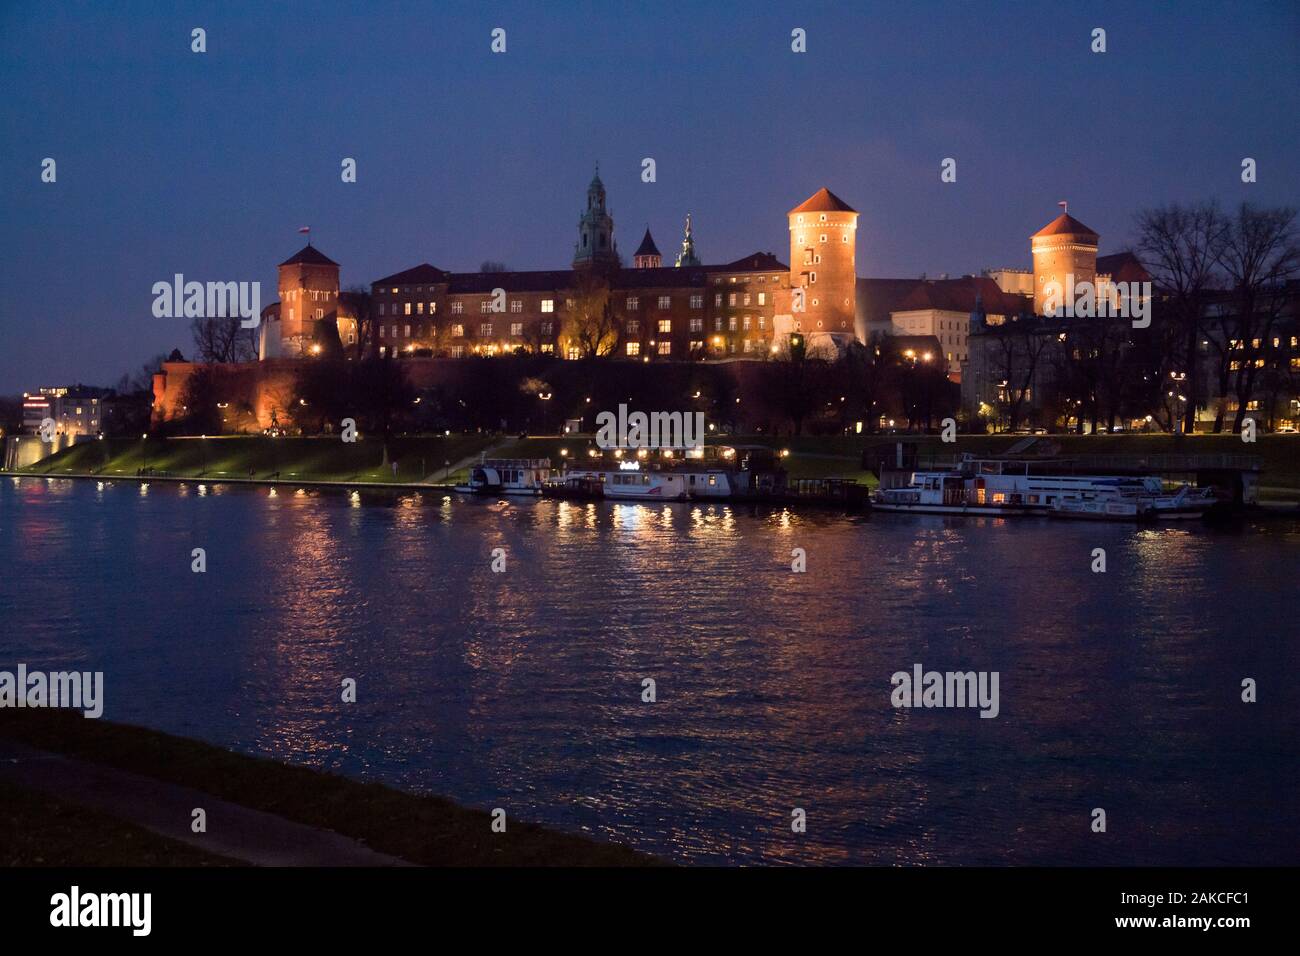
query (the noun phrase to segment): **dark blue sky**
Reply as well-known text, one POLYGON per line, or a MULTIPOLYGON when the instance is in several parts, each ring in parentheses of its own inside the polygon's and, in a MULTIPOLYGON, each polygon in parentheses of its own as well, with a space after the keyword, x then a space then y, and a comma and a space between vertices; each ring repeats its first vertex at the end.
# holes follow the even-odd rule
POLYGON ((449 270, 472 270, 489 257, 519 269, 566 268, 592 167, 599 160, 621 248, 629 260, 648 222, 666 256, 673 253, 688 209, 705 262, 728 261, 761 248, 788 257, 784 212, 824 184, 859 209, 858 272, 870 276, 964 273, 992 266, 1028 267, 1028 235, 1055 216, 1058 199, 1102 235, 1103 253, 1125 245, 1136 209, 1176 199, 1300 203, 1300 13, 1295 3, 683 3, 223 3, 194 4, 6 3, 0 13, 0 223, 0 393, 77 381, 108 385, 158 351, 190 346, 186 319, 154 319, 150 286, 179 272, 198 280, 262 280, 266 303, 275 298, 275 265, 299 248, 298 226, 312 225, 315 244, 342 264, 345 288, 426 261, 449 270), (489 32, 498 25, 509 31, 506 55, 489 53, 489 32), (1240 160, 1249 155, 1259 163, 1259 183, 1240 183, 1240 160), (957 183, 941 184, 938 164, 948 155, 958 160, 957 183), (49 155, 58 161, 58 183, 40 183, 40 162, 49 155), (1109 53, 1090 53, 1090 30, 1107 28, 1109 53), (340 160, 358 159, 358 184, 340 182, 340 160), (188 51, 195 25, 208 30, 208 53, 188 51), (790 53, 790 30, 807 29, 808 53, 790 53), (640 182, 640 160, 656 158, 658 182, 640 182))

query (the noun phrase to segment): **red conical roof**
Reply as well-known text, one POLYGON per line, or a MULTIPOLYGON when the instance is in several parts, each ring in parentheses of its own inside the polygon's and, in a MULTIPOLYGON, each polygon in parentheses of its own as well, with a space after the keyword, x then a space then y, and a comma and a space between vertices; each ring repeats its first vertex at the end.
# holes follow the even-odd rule
POLYGON ((825 212, 840 211, 856 213, 854 209, 826 188, 824 186, 802 203, 791 210, 790 214, 809 212, 825 212))
POLYGON ((1065 235, 1086 236, 1095 239, 1099 239, 1099 234, 1068 214, 1064 213, 1030 237, 1032 238, 1057 235, 1065 235))

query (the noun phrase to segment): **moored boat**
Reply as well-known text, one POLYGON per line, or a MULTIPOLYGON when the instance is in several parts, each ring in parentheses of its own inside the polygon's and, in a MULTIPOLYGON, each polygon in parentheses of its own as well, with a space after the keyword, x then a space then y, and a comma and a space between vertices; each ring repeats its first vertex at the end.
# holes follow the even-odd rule
POLYGON ((537 496, 542 493, 542 487, 552 473, 549 459, 486 459, 471 468, 468 484, 455 486, 455 490, 464 493, 487 495, 512 495, 537 496))

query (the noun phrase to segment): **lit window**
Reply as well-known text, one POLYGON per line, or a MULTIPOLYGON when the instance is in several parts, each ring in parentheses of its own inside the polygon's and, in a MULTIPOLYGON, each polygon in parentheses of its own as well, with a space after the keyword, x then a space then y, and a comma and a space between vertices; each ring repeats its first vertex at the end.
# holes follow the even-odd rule
POLYGON ((411 315, 412 309, 412 305, 409 301, 404 304, 404 314, 408 316, 411 315))
POLYGON ((766 304, 766 296, 765 292, 759 292, 757 299, 757 304, 761 306, 766 304))
POLYGON ((657 349, 659 355, 667 355, 671 354, 671 342, 667 341, 659 341, 657 349))
POLYGON ((479 333, 480 337, 490 337, 493 333, 493 328, 492 323, 488 322, 489 323, 481 323, 479 327, 479 333))
POLYGON ((518 313, 522 312, 522 300, 512 300, 510 304, 510 311, 513 313, 518 313))
POLYGON ((463 324, 453 324, 451 327, 451 333, 452 337, 464 337, 464 328, 463 324))
POLYGON ((714 303, 715 307, 720 307, 722 304, 722 297, 721 293, 716 293, 714 299, 714 303))
POLYGON ((658 308, 661 310, 666 310, 671 308, 671 296, 658 296, 658 308))
POLYGON ((554 313, 554 299, 543 299, 541 303, 541 313, 554 313))
POLYGON ((451 310, 453 314, 463 314, 463 301, 457 300, 451 304, 451 310))
POLYGON ((671 333, 671 320, 667 319, 662 319, 658 321, 658 333, 671 333))
POLYGON ((523 323, 519 322, 511 323, 511 336, 515 337, 519 337, 523 335, 523 323))
POLYGON ((628 342, 626 345, 626 355, 634 357, 640 354, 640 342, 628 342))

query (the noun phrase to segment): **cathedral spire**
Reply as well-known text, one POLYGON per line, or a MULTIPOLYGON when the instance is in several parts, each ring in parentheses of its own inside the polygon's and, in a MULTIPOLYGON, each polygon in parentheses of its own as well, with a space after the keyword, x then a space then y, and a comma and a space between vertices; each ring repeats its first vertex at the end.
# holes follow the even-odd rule
POLYGON ((688 211, 685 224, 684 236, 681 247, 675 263, 677 267, 690 266, 700 266, 701 262, 697 255, 692 232, 691 216, 688 211))
POLYGON ((573 268, 585 268, 595 266, 617 266, 618 254, 612 235, 614 223, 606 208, 606 194, 604 185, 599 176, 598 162, 596 170, 587 190, 587 206, 579 221, 579 236, 575 246, 573 268))

